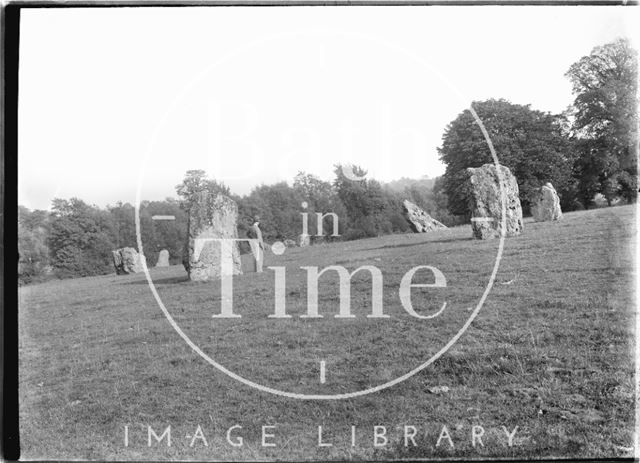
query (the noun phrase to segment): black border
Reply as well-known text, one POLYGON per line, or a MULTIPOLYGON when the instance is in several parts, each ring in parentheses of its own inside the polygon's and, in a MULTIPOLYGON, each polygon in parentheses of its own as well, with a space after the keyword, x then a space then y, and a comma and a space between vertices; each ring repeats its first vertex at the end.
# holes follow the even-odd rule
MULTIPOLYGON (((234 6, 249 7, 352 6, 577 6, 637 6, 640 0, 492 0, 274 0, 223 0, 211 1, 151 0, 147 2, 129 0, 113 1, 101 0, 91 1, 83 0, 62 2, 58 1, 25 1, 12 2, 2 6, 0 21, 2 45, 3 88, 0 97, 3 107, 0 119, 3 138, 3 152, 0 158, 0 228, 3 234, 3 241, 0 247, 0 269, 2 301, 0 320, 3 338, 0 348, 2 387, 0 409, 2 413, 1 428, 0 454, 5 461, 17 461, 20 455, 18 393, 18 308, 17 251, 17 209, 18 93, 20 14, 22 9, 45 8, 194 7, 230 7, 234 6)), ((612 459, 619 461, 636 461, 632 458, 612 459)))
POLYGON ((152 7, 271 7, 330 6, 637 6, 640 0, 200 0, 98 0, 93 1, 88 0, 14 0, 6 8, 89 8, 152 7))
POLYGON ((1 289, 3 301, 1 322, 3 331, 3 341, 0 345, 2 356, 2 424, 2 439, 0 450, 3 458, 7 460, 17 460, 20 456, 18 409, 18 370, 17 259, 17 153, 18 85, 19 41, 20 8, 16 5, 8 5, 3 8, 1 19, 2 35, 2 63, 4 71, 2 95, 3 109, 1 124, 3 128, 4 148, 0 163, 1 180, 0 189, 0 196, 2 203, 0 214, 0 225, 3 231, 3 244, 0 248, 1 273, 3 278, 1 289))

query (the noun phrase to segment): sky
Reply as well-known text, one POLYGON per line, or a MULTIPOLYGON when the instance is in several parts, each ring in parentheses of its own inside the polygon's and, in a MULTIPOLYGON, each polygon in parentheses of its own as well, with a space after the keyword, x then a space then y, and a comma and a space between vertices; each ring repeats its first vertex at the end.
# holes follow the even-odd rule
POLYGON ((134 203, 137 197, 153 201, 176 196, 175 189, 188 169, 202 169, 242 196, 258 185, 288 181, 301 170, 331 181, 334 163, 361 165, 369 176, 385 182, 400 178, 435 177, 445 172, 436 152, 447 124, 475 101, 496 97, 558 114, 574 101, 566 74, 569 66, 597 46, 627 35, 637 48, 637 7, 509 7, 505 6, 433 7, 239 7, 40 9, 22 10, 19 79, 18 202, 32 209, 49 209, 53 198, 77 197, 102 207, 120 201, 134 203))

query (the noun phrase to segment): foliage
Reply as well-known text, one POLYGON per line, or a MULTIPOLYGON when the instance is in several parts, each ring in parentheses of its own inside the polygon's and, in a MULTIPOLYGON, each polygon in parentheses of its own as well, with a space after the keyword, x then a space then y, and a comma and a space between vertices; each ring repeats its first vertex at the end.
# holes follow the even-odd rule
MULTIPOLYGON (((238 227, 239 236, 246 236, 253 222, 258 218, 266 242, 296 238, 302 233, 302 213, 307 213, 308 232, 313 242, 355 239, 411 231, 403 212, 403 199, 409 199, 446 224, 452 223, 446 213, 446 201, 442 203, 442 195, 436 195, 430 190, 435 180, 419 181, 404 180, 388 186, 371 179, 355 182, 344 177, 341 167, 336 166, 336 179, 333 184, 308 173, 298 172, 291 187, 285 182, 258 186, 245 196, 230 195, 227 187, 205 177, 204 171, 188 171, 182 184, 176 187, 180 200, 167 198, 163 201, 142 201, 139 210, 141 239, 148 266, 155 266, 160 249, 168 249, 172 264, 179 264, 184 257, 189 209, 202 191, 227 194, 238 203, 239 216, 238 227), (322 236, 318 236, 317 213, 325 215, 322 236), (338 218, 338 237, 333 237, 333 219, 328 213, 335 213, 338 218), (176 220, 160 221, 151 219, 155 215, 172 215, 176 220)), ((135 207, 128 203, 119 202, 104 209, 88 205, 77 198, 54 200, 52 214, 45 211, 32 211, 20 206, 19 241, 21 281, 28 282, 45 277, 49 268, 53 268, 57 277, 62 278, 113 273, 111 250, 124 247, 138 248, 135 221, 135 207)), ((365 175, 364 169, 356 168, 357 175, 365 175)), ((241 243, 241 249, 248 253, 248 245, 241 243)))
MULTIPOLYGON (((464 216, 455 216, 449 213, 447 206, 447 197, 443 190, 443 177, 438 177, 433 179, 425 177, 421 179, 409 179, 405 178, 385 184, 385 188, 395 194, 401 201, 407 199, 417 205, 434 218, 447 226, 453 226, 461 224, 467 221, 464 216)), ((406 222, 403 215, 403 224, 406 222)))
POLYGON ((414 187, 418 187, 425 190, 431 190, 435 184, 436 178, 429 178, 428 176, 424 176, 419 179, 414 179, 405 177, 385 183, 385 187, 391 190, 399 192, 403 192, 407 190, 407 188, 414 187))
MULTIPOLYGON (((177 264, 181 262, 184 250, 187 222, 187 216, 179 201, 172 198, 167 198, 163 201, 142 201, 140 205, 140 225, 143 248, 148 265, 155 265, 159 252, 164 249, 169 250, 170 262, 177 264), (151 218, 155 215, 169 215, 174 216, 175 220, 155 221, 151 218)), ((138 248, 135 230, 135 208, 131 204, 118 202, 115 206, 108 207, 113 223, 115 248, 129 247, 138 248)))
POLYGON ((178 264, 182 262, 187 232, 187 215, 183 208, 180 206, 180 202, 172 198, 167 198, 163 201, 143 201, 141 204, 141 224, 142 238, 145 254, 152 257, 151 264, 155 265, 160 251, 164 249, 169 252, 170 259, 170 263, 174 264, 178 264), (175 220, 152 221, 150 218, 155 215, 170 215, 175 217, 175 220), (151 231, 147 236, 144 231, 151 231))
MULTIPOLYGON (((492 99, 482 102, 474 102, 472 106, 486 129, 497 154, 499 162, 508 167, 517 179, 523 208, 527 212, 535 190, 547 182, 552 182, 561 197, 567 195, 571 179, 573 160, 573 147, 570 140, 564 133, 561 119, 548 113, 533 110, 527 105, 517 105, 502 99, 498 100, 492 99)), ((447 165, 444 177, 444 191, 448 198, 448 209, 454 215, 468 215, 467 168, 494 162, 488 145, 471 111, 467 109, 448 125, 444 133, 442 145, 438 150, 441 160, 447 165)))
POLYGON ((198 200, 198 195, 204 192, 212 194, 220 193, 229 196, 230 192, 229 188, 213 179, 208 179, 204 170, 189 170, 186 173, 182 183, 176 186, 176 191, 181 200, 181 206, 188 213, 193 203, 198 200))
POLYGON ((347 219, 345 234, 345 240, 379 236, 395 232, 408 231, 406 220, 398 221, 398 215, 402 210, 401 200, 384 189, 378 181, 366 178, 367 171, 358 166, 352 166, 354 176, 363 177, 363 180, 353 180, 345 176, 342 165, 336 165, 334 169, 335 176, 334 187, 340 200, 345 207, 347 219))
POLYGON ((23 206, 19 206, 18 215, 18 277, 20 283, 28 283, 37 280, 49 271, 49 249, 47 244, 48 224, 48 220, 49 214, 45 211, 41 211, 37 210, 32 212, 23 206))
POLYGON ((288 238, 292 239, 299 234, 301 229, 300 225, 301 197, 285 182, 280 182, 273 185, 262 185, 253 189, 247 197, 240 199, 239 204, 240 217, 239 221, 242 225, 239 229, 246 232, 254 221, 258 218, 263 234, 263 238, 267 241, 283 240, 288 238))
MULTIPOLYGON (((356 239, 410 231, 403 213, 403 200, 408 199, 448 226, 466 223, 468 219, 466 181, 466 169, 493 162, 489 147, 471 111, 467 109, 447 126, 438 152, 446 167, 445 174, 440 178, 400 179, 384 185, 373 179, 353 180, 344 175, 341 165, 335 165, 333 183, 300 171, 290 187, 286 182, 257 186, 246 196, 231 195, 228 186, 208 178, 204 170, 189 170, 176 189, 179 200, 168 198, 163 201, 142 201, 139 212, 142 244, 149 266, 154 265, 160 250, 168 249, 172 263, 177 264, 183 259, 189 211, 201 193, 224 194, 237 201, 239 212, 238 234, 244 236, 258 216, 266 241, 296 239, 302 231, 302 213, 308 213, 308 234, 317 235, 316 214, 335 213, 339 218, 339 239, 356 239), (174 215, 174 221, 153 221, 152 215, 174 215)), ((625 38, 599 47, 572 65, 566 74, 573 86, 574 104, 565 114, 554 115, 498 99, 474 102, 472 106, 485 127, 496 150, 500 163, 510 168, 518 181, 523 209, 527 213, 533 193, 544 183, 551 182, 560 196, 562 209, 566 211, 590 206, 596 194, 602 194, 610 204, 618 197, 630 202, 636 199, 638 142, 637 53, 625 38)), ((113 272, 111 250, 123 247, 138 247, 135 229, 135 207, 121 202, 102 210, 73 197, 69 200, 54 199, 51 213, 19 207, 19 273, 21 283, 37 280, 54 268, 60 278, 113 272)), ((333 239, 331 219, 326 217, 320 241, 333 239)), ((353 174, 363 177, 367 171, 355 165, 353 174)))
POLYGON ((638 120, 637 74, 638 56, 627 39, 619 39, 614 42, 594 48, 589 56, 584 56, 570 67, 566 75, 571 81, 575 98, 573 105, 573 131, 579 142, 579 157, 576 163, 576 174, 578 181, 580 195, 585 205, 589 205, 596 193, 602 193, 610 203, 617 195, 628 201, 635 200, 637 192, 638 120))
POLYGON ((57 275, 61 277, 94 275, 105 273, 113 268, 111 252, 114 248, 113 235, 113 223, 108 212, 87 204, 75 197, 69 200, 59 199, 53 200, 50 231, 47 240, 51 253, 53 266, 57 275))
POLYGON ((455 226, 467 223, 467 219, 466 214, 462 215, 456 215, 451 213, 448 206, 448 197, 444 188, 444 177, 442 176, 436 179, 431 193, 435 207, 432 216, 447 226, 455 226))
POLYGON ((307 203, 307 208, 303 211, 308 213, 308 233, 312 236, 312 240, 334 240, 337 238, 332 236, 333 232, 333 226, 332 219, 328 217, 323 218, 323 230, 322 237, 318 239, 317 213, 325 214, 330 213, 336 214, 338 218, 338 234, 343 235, 345 231, 345 225, 347 218, 347 212, 345 207, 337 193, 336 189, 330 182, 324 181, 311 174, 299 172, 294 179, 293 188, 303 200, 307 203))

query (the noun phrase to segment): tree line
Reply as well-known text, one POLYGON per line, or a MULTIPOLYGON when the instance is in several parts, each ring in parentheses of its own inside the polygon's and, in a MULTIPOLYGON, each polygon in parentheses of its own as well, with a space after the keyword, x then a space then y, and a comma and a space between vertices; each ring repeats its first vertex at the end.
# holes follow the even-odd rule
MULTIPOLYGON (((532 110, 529 105, 513 104, 501 98, 471 104, 487 131, 501 164, 508 166, 518 180, 523 211, 528 212, 535 190, 547 182, 551 182, 559 193, 563 211, 593 207, 596 194, 601 194, 610 206, 615 201, 634 202, 638 188, 637 177, 638 139, 637 53, 627 39, 619 39, 614 42, 596 48, 571 66, 565 75, 571 82, 575 100, 561 115, 532 110)), ((439 154, 446 167, 442 186, 448 202, 447 209, 454 215, 467 215, 466 168, 479 166, 493 161, 488 145, 471 111, 467 109, 446 127, 439 154)))
MULTIPOLYGON (((301 231, 301 212, 308 212, 309 234, 317 235, 315 212, 334 213, 339 217, 339 239, 349 240, 411 231, 401 209, 404 198, 412 201, 447 226, 468 222, 466 169, 493 162, 492 154, 474 115, 479 117, 491 140, 501 164, 508 166, 517 178, 523 210, 527 214, 537 188, 550 181, 558 191, 564 211, 593 207, 596 194, 602 195, 609 204, 619 201, 628 203, 636 200, 638 142, 637 121, 637 53, 626 38, 598 47, 570 67, 565 77, 570 80, 575 98, 573 103, 563 114, 550 114, 498 98, 472 103, 475 115, 468 109, 459 114, 445 129, 438 153, 446 168, 444 175, 436 179, 401 180, 384 184, 373 179, 351 180, 340 165, 335 165, 333 182, 328 182, 308 173, 300 172, 290 185, 286 182, 257 186, 246 196, 233 195, 226 186, 209 177, 201 170, 188 171, 176 190, 179 199, 168 198, 163 201, 143 201, 140 205, 141 239, 148 264, 153 266, 161 248, 169 251, 172 265, 180 263, 184 255, 188 210, 201 191, 220 192, 235 200, 239 209, 238 232, 243 238, 258 216, 266 242, 296 240, 301 231), (174 221, 153 221, 152 215, 174 215, 174 221)), ((19 208, 18 237, 20 282, 28 282, 52 276, 61 278, 112 273, 111 250, 127 246, 137 248, 134 207, 127 202, 101 208, 73 199, 53 199, 51 212, 19 208)), ((327 218, 323 236, 312 238, 316 241, 333 240, 331 219, 327 218)), ((361 166, 351 166, 355 175, 362 177, 367 173, 361 166)))
MULTIPOLYGON (((396 186, 388 187, 372 179, 353 181, 344 176, 342 166, 336 165, 336 179, 331 183, 302 171, 295 177, 291 186, 285 182, 255 187, 250 194, 241 197, 231 193, 225 185, 207 177, 203 170, 190 170, 175 190, 180 199, 167 198, 163 201, 141 201, 139 211, 142 246, 149 266, 155 265, 159 251, 166 248, 169 252, 171 264, 180 264, 185 256, 187 220, 190 207, 202 191, 229 195, 238 204, 238 232, 240 237, 245 237, 254 221, 259 218, 264 239, 268 242, 297 240, 302 231, 302 212, 308 213, 308 231, 313 241, 348 240, 409 231, 409 225, 402 214, 402 200, 409 199, 435 215, 439 215, 438 206, 428 182, 410 181, 401 189, 396 186), (333 237, 333 219, 326 216, 322 233, 317 229, 316 212, 335 213, 338 217, 338 237, 333 237), (176 219, 158 221, 151 218, 155 215, 172 215, 176 219)), ((53 200, 51 211, 31 210, 19 205, 18 223, 19 275, 21 281, 26 283, 50 277, 65 278, 113 273, 112 250, 123 247, 138 248, 135 223, 135 207, 127 202, 103 208, 87 204, 78 198, 53 200)), ((366 171, 356 166, 353 171, 359 175, 365 175, 366 171)), ((243 251, 248 252, 248 246, 241 246, 243 251)))

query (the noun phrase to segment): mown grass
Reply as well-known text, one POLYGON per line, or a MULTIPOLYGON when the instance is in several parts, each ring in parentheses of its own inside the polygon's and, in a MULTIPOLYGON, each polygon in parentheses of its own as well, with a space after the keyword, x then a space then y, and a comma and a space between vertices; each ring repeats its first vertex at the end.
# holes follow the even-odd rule
MULTIPOLYGON (((559 223, 526 223, 523 236, 507 239, 495 285, 482 310, 462 338, 434 364, 399 385, 364 397, 335 401, 304 401, 285 398, 254 390, 220 373, 192 351, 170 326, 154 300, 143 275, 93 277, 20 287, 20 427, 23 458, 280 460, 321 459, 613 457, 632 456, 634 416, 635 216, 632 206, 568 213, 559 223), (159 433, 171 424, 172 445, 147 446, 147 425, 159 433), (244 446, 235 448, 225 442, 226 429, 241 424, 244 446), (261 426, 275 425, 275 447, 261 446, 261 426), (373 426, 387 426, 387 446, 373 446, 373 426), (404 446, 403 426, 417 426, 416 446, 404 446), (484 446, 472 446, 471 431, 475 424, 485 428, 484 446), (456 448, 445 442, 435 447, 442 425, 446 425, 456 448), (199 424, 209 444, 188 445, 199 424), (518 429, 513 447, 509 447, 502 426, 518 429), (318 447, 318 426, 323 426, 324 438, 333 447, 318 447), (449 391, 437 395, 428 391, 435 386, 447 386, 449 391), (124 426, 129 425, 129 447, 124 446, 124 426), (351 445, 351 425, 357 426, 355 447, 351 445)), ((466 320, 487 285, 499 242, 471 240, 468 226, 422 235, 401 235, 289 250, 282 256, 266 255, 266 265, 286 266, 286 300, 291 319, 273 320, 273 271, 234 277, 234 310, 242 319, 212 319, 220 307, 219 285, 188 282, 181 266, 150 271, 165 305, 188 336, 217 362, 247 378, 270 387, 307 394, 335 394, 380 385, 416 367, 441 348, 466 320), (384 306, 391 319, 368 319, 371 301, 369 278, 364 271, 354 277, 351 291, 353 319, 334 319, 338 309, 338 279, 333 275, 322 276, 319 304, 323 319, 300 319, 306 308, 306 274, 300 266, 344 265, 350 271, 362 265, 376 265, 384 274, 384 306), (447 278, 447 289, 412 292, 414 307, 421 313, 433 312, 446 300, 448 309, 435 320, 418 320, 408 315, 399 304, 398 287, 403 274, 418 264, 439 268, 447 278), (319 383, 319 361, 327 362, 326 384, 319 383)))

